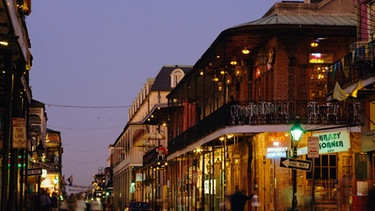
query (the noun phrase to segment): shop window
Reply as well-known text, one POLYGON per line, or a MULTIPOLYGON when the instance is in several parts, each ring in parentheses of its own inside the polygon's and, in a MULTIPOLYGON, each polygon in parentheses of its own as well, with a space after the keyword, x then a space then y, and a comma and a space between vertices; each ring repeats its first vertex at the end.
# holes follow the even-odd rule
MULTIPOLYGON (((337 155, 335 154, 329 154, 325 155, 320 155, 320 157, 315 159, 315 179, 324 179, 326 180, 337 179, 337 155)), ((307 173, 307 177, 308 179, 312 179, 312 171, 308 172, 307 173)), ((310 159, 308 158, 308 160, 312 160, 310 159)))
MULTIPOLYGON (((315 165, 314 172, 315 170, 314 181, 313 178, 312 171, 308 172, 306 176, 308 180, 308 184, 311 188, 313 180, 315 187, 315 203, 336 203, 337 197, 337 187, 338 183, 337 178, 337 154, 327 154, 325 155, 320 155, 319 158, 315 158, 315 165)), ((308 161, 312 159, 307 158, 308 161)))

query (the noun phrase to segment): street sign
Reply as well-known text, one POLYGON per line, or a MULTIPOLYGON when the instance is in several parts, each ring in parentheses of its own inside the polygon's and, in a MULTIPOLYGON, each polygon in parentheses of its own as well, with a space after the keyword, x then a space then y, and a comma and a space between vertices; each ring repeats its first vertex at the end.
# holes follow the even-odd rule
MULTIPOLYGON (((40 168, 35 168, 31 169, 27 169, 27 175, 29 176, 38 175, 42 175, 42 169, 40 168)), ((25 170, 24 171, 25 173, 25 170)))
POLYGON ((308 140, 308 152, 307 157, 310 158, 319 158, 319 137, 309 137, 308 140))
POLYGON ((294 169, 307 171, 311 171, 311 161, 304 160, 300 160, 289 158, 281 158, 280 163, 280 167, 290 168, 294 169))
POLYGON ((13 138, 12 143, 12 148, 25 149, 27 148, 27 142, 26 127, 26 123, 25 118, 12 118, 12 129, 13 135, 12 133, 13 138))

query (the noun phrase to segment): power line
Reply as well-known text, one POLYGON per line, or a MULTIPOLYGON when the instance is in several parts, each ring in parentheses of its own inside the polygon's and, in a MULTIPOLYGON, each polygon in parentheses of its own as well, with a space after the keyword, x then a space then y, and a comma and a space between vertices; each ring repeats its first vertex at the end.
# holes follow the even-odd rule
POLYGON ((97 128, 76 128, 62 127, 50 125, 48 125, 48 128, 64 129, 67 130, 105 130, 110 129, 121 128, 125 126, 115 126, 111 127, 97 128))
POLYGON ((50 107, 56 107, 73 108, 85 108, 102 109, 113 109, 122 108, 126 108, 131 107, 126 105, 116 106, 87 106, 73 105, 69 105, 53 104, 44 104, 50 107))
POLYGON ((103 147, 95 149, 87 150, 76 149, 74 148, 68 147, 68 146, 63 144, 63 147, 72 151, 81 152, 85 152, 90 153, 99 151, 108 150, 109 150, 108 147, 103 147))
POLYGON ((69 158, 68 157, 63 155, 63 159, 70 161, 72 163, 80 165, 85 165, 90 164, 99 163, 99 160, 94 160, 85 162, 81 162, 76 160, 73 160, 69 158))

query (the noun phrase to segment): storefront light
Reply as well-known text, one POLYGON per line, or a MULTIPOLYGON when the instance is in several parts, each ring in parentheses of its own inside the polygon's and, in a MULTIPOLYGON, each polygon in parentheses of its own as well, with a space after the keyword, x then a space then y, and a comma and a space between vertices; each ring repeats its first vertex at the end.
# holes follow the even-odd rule
POLYGON ((234 165, 239 165, 240 163, 240 159, 241 159, 239 154, 237 153, 236 152, 233 156, 233 161, 234 165))
POLYGON ((227 156, 225 159, 225 164, 226 168, 229 168, 231 165, 231 161, 229 157, 227 156))

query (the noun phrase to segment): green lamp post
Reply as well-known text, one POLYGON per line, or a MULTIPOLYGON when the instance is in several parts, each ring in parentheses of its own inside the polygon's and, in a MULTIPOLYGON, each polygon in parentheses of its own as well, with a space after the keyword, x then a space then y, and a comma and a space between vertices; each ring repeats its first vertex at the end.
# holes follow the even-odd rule
MULTIPOLYGON (((295 123, 291 129, 290 131, 291 137, 291 146, 293 150, 293 153, 292 158, 297 158, 297 149, 298 143, 304 131, 302 127, 299 123, 295 123)), ((293 189, 292 208, 291 210, 293 211, 297 211, 298 210, 297 207, 297 174, 296 169, 292 169, 292 175, 293 189)))

